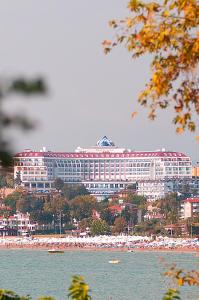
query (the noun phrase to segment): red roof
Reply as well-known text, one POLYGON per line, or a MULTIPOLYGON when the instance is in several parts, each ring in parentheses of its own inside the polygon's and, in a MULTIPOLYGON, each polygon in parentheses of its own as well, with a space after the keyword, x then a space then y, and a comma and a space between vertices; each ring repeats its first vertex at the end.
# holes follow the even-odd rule
POLYGON ((188 198, 183 201, 184 202, 195 203, 199 203, 199 198, 188 198))
POLYGON ((123 209, 121 206, 117 205, 112 205, 114 206, 110 206, 109 209, 112 211, 116 212, 121 213, 123 209))
POLYGON ((168 157, 176 158, 183 157, 187 157, 185 154, 178 152, 154 151, 156 152, 134 152, 114 153, 107 152, 99 153, 88 153, 62 152, 42 152, 28 151, 26 152, 22 152, 18 153, 14 156, 15 158, 26 157, 40 157, 65 158, 121 158, 142 157, 168 157))

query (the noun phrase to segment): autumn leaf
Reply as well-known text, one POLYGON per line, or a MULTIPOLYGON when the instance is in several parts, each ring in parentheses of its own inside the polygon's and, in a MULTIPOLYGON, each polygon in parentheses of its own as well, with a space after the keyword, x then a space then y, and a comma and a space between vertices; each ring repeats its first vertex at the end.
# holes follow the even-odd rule
POLYGON ((192 119, 193 112, 199 114, 199 80, 198 76, 199 56, 199 41, 198 37, 199 17, 199 4, 197 0, 182 0, 178 1, 174 0, 148 1, 130 0, 128 4, 129 13, 127 17, 118 21, 114 20, 109 22, 109 25, 116 30, 116 35, 115 42, 105 41, 103 43, 105 53, 107 53, 120 44, 123 44, 126 49, 130 52, 132 59, 136 59, 143 55, 150 54, 151 62, 151 78, 138 98, 139 103, 149 109, 148 117, 153 120, 156 112, 159 108, 164 109, 171 105, 174 108, 176 115, 174 123, 176 126, 176 133, 183 133, 186 129, 193 132, 196 128, 196 124, 192 119), (178 115, 183 112, 183 117, 178 115))
POLYGON ((178 134, 182 134, 184 131, 185 130, 181 127, 177 127, 176 130, 177 135, 178 134))
POLYGON ((184 281, 183 278, 179 278, 178 280, 178 284, 179 286, 183 286, 184 285, 184 281))

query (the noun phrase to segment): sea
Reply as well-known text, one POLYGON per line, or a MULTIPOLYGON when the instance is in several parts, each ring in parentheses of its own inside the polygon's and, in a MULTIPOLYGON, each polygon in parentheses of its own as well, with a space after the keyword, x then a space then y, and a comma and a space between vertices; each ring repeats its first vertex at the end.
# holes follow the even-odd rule
MULTIPOLYGON (((68 288, 71 282, 72 276, 78 274, 84 276, 85 280, 90 285, 90 294, 93 300, 158 300, 162 299, 167 288, 173 286, 172 282, 163 275, 166 269, 165 264, 169 264, 176 263, 179 268, 184 268, 188 270, 198 269, 198 258, 195 253, 169 253, 147 252, 133 252, 83 251, 67 251, 62 254, 50 254, 44 250, 27 250, 23 249, 13 250, 0 250, 0 288, 12 290, 21 295, 29 295, 34 299, 44 295, 53 297, 58 300, 68 299, 68 288), (109 260, 120 260, 119 264, 110 264, 109 260)), ((193 300, 198 298, 199 294, 199 289, 191 287, 181 287, 182 296, 182 300, 193 300)))

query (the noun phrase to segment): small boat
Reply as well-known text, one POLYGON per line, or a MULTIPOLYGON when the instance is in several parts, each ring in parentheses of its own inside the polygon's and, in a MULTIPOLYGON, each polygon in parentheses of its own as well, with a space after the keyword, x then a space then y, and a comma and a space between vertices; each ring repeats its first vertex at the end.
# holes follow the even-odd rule
POLYGON ((128 254, 129 253, 135 252, 132 250, 127 250, 128 254))
POLYGON ((109 263, 114 264, 116 264, 120 263, 120 260, 110 260, 109 263))
POLYGON ((48 250, 48 253, 52 254, 57 253, 64 253, 64 250, 56 249, 52 249, 48 250))

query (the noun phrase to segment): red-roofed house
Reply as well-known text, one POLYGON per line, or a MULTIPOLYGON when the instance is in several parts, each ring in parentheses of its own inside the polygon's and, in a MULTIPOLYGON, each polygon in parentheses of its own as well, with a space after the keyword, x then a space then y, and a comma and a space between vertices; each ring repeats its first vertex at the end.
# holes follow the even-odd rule
POLYGON ((123 210, 125 208, 119 205, 113 205, 109 207, 109 209, 113 215, 117 215, 121 214, 121 213, 123 210))

